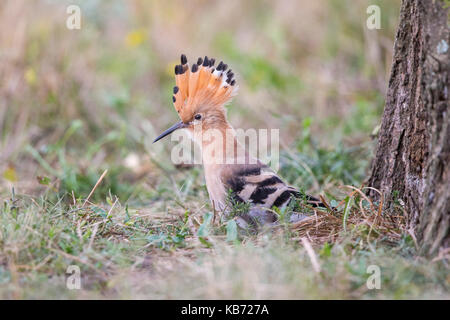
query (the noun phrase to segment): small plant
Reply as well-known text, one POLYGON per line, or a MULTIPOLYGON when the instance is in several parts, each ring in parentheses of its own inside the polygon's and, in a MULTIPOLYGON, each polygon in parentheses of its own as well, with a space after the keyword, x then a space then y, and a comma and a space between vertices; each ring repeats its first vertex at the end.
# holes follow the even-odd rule
POLYGON ((228 214, 226 218, 231 219, 237 216, 242 216, 248 214, 248 213, 250 209, 250 203, 246 202, 239 201, 234 194, 230 188, 227 193, 226 199, 228 214))

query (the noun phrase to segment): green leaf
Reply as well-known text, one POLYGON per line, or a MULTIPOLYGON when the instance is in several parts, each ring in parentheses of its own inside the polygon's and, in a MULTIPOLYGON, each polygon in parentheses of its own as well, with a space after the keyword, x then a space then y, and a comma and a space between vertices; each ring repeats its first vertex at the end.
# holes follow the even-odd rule
POLYGON ((331 245, 327 242, 325 242, 320 252, 320 256, 323 257, 330 257, 331 255, 331 251, 332 245, 331 245))
POLYGON ((227 237, 227 241, 228 241, 232 242, 237 240, 238 236, 237 229, 237 225, 234 219, 227 221, 226 231, 227 237))
POLYGON ((128 208, 128 204, 126 204, 125 211, 126 216, 125 220, 125 224, 127 224, 130 220, 130 216, 128 208))
POLYGON ((51 181, 50 178, 42 176, 37 176, 38 183, 42 185, 49 185, 51 181))
POLYGON ((211 248, 212 246, 212 244, 205 239, 206 238, 200 237, 198 238, 201 243, 204 244, 207 248, 211 248))
POLYGON ((345 232, 347 231, 346 229, 346 225, 348 217, 350 213, 351 203, 352 197, 351 199, 348 195, 345 199, 345 205, 343 219, 343 227, 345 232))
POLYGON ((55 231, 55 230, 52 226, 48 232, 48 235, 50 239, 53 239, 56 234, 55 231))
POLYGON ((200 237, 207 237, 209 233, 210 222, 211 222, 213 215, 210 213, 206 213, 204 216, 202 225, 199 228, 197 232, 197 236, 200 237))

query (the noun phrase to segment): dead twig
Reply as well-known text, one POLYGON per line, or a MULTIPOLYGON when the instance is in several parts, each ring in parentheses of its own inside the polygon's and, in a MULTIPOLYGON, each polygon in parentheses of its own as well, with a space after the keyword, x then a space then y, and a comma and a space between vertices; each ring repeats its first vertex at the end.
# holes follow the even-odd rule
POLYGON ((82 206, 83 208, 89 200, 92 195, 107 173, 108 171, 108 169, 106 169, 100 177, 89 194, 82 206))

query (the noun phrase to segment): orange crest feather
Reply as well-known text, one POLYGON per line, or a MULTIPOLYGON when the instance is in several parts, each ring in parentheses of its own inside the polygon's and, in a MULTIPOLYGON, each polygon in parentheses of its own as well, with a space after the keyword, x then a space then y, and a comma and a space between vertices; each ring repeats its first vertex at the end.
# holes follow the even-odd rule
POLYGON ((224 106, 237 92, 238 86, 233 78, 234 74, 230 68, 227 72, 228 66, 221 61, 216 68, 214 67, 215 59, 209 59, 206 55, 204 59, 198 58, 197 62, 190 69, 185 55, 181 55, 181 64, 175 66, 175 73, 176 85, 174 88, 174 94, 173 99, 174 105, 182 121, 185 122, 192 120, 193 115, 200 106, 205 107, 215 108, 224 106))

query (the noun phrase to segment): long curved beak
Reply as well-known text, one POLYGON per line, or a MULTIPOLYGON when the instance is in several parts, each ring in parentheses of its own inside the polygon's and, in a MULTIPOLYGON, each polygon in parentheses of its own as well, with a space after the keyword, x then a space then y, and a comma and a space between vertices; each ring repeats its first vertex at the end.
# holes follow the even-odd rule
POLYGON ((168 129, 166 130, 153 141, 154 144, 156 142, 178 129, 185 128, 187 127, 187 125, 181 121, 172 126, 168 129))

